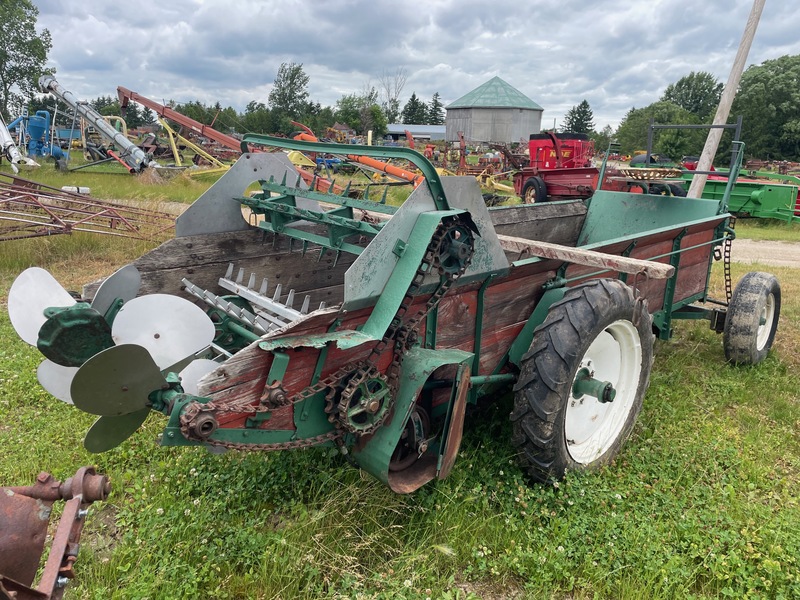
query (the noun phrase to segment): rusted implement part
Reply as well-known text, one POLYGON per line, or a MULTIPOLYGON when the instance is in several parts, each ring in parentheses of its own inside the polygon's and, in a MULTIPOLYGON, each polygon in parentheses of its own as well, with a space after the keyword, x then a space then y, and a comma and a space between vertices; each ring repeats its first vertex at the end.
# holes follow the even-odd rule
POLYGON ((20 487, 0 487, 0 600, 59 600, 63 595, 65 587, 74 576, 74 564, 77 558, 79 543, 88 507, 93 502, 107 499, 111 484, 106 476, 97 475, 93 467, 81 467, 72 478, 60 482, 46 472, 39 473, 35 485, 20 487), (65 505, 51 544, 49 555, 37 587, 32 587, 44 551, 52 505, 56 500, 66 500, 65 505))
POLYGON ((505 250, 538 257, 560 260, 567 262, 588 266, 605 268, 614 271, 631 274, 642 274, 651 279, 667 279, 675 273, 675 267, 671 265, 652 261, 626 257, 539 241, 502 235, 498 235, 501 244, 505 250))
POLYGON ((163 240, 174 234, 175 215, 93 199, 80 194, 65 191, 9 174, 0 174, 0 241, 59 234, 68 234, 77 231, 142 239, 163 240))

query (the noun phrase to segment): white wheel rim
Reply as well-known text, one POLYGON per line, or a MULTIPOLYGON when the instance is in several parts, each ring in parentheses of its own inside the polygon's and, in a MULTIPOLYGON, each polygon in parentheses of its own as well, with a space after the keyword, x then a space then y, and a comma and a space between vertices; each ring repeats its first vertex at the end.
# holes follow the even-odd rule
POLYGON ((759 351, 763 350, 767 343, 771 332, 775 314, 775 299, 774 294, 769 294, 759 316, 759 324, 756 335, 756 344, 759 351))
POLYGON ((618 438, 622 431, 635 402, 642 366, 642 346, 638 331, 630 321, 618 320, 610 325, 595 338, 582 358, 577 371, 587 368, 595 379, 611 383, 617 393, 613 402, 602 403, 592 396, 583 395, 577 398, 570 392, 565 417, 565 429, 567 450, 574 461, 581 464, 588 464, 598 459, 608 451, 618 438))

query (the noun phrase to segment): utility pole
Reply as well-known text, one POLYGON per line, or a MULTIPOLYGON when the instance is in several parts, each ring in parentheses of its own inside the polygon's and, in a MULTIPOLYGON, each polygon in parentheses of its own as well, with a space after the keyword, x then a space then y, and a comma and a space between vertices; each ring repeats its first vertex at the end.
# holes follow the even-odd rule
MULTIPOLYGON (((726 125, 734 97, 738 88, 747 58, 765 2, 765 0, 755 0, 750 14, 726 85, 722 93, 720 100, 712 125, 726 125)), ((711 128, 709 132, 697 166, 697 171, 709 171, 718 147, 723 132, 721 128, 711 128)), ((707 174, 698 174, 693 177, 688 193, 689 197, 700 198, 707 180, 707 174)))

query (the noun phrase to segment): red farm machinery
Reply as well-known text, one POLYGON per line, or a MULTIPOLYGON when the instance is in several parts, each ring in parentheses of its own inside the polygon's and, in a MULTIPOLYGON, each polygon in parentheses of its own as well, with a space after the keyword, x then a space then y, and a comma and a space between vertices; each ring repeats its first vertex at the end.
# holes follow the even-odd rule
POLYGON ((528 146, 529 154, 529 163, 514 173, 513 180, 515 193, 521 197, 525 203, 529 203, 579 198, 588 199, 597 187, 599 171, 593 166, 594 144, 585 134, 544 132, 539 134, 531 134, 528 146))

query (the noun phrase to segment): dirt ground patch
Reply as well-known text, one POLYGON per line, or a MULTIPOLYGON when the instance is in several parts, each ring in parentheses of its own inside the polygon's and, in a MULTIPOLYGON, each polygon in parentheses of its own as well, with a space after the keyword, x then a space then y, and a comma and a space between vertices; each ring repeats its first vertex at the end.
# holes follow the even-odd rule
POLYGON ((738 237, 733 243, 731 257, 733 261, 748 264, 758 263, 775 266, 800 268, 800 243, 796 242, 751 240, 738 237))

